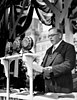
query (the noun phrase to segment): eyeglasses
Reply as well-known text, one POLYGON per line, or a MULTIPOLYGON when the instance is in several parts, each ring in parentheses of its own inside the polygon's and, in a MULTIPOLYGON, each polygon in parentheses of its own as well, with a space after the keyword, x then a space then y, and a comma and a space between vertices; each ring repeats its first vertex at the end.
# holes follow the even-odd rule
POLYGON ((49 37, 47 38, 53 37, 59 34, 51 34, 47 36, 49 37))

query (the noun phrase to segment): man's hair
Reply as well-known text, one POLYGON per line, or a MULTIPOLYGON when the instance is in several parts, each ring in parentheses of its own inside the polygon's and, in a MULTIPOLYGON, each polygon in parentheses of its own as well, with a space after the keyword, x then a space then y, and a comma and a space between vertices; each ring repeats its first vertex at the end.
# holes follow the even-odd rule
POLYGON ((57 28, 51 28, 47 31, 53 30, 51 29, 55 29, 57 32, 62 34, 62 33, 61 29, 57 28))

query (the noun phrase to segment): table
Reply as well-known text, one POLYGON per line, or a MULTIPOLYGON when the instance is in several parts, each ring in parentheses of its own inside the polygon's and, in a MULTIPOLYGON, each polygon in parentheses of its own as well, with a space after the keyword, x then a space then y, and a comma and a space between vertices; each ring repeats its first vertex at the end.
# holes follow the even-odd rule
MULTIPOLYGON (((59 93, 52 93, 41 95, 39 95, 33 96, 33 100, 77 100, 77 93, 75 92, 67 94, 59 93)), ((24 96, 26 95, 20 95, 19 93, 19 95, 15 93, 11 94, 10 94, 9 98, 11 98, 11 100, 23 99, 24 100, 31 100, 30 95, 24 96)), ((0 93, 0 97, 1 97, 4 98, 2 97, 6 98, 7 97, 6 93, 0 93)))
MULTIPOLYGON (((7 93, 5 93, 5 94, 7 98, 7 100, 9 100, 10 95, 9 90, 9 78, 10 66, 10 62, 13 60, 17 59, 21 59, 25 62, 28 69, 30 80, 30 96, 29 94, 30 99, 28 100, 33 100, 33 70, 32 65, 33 61, 37 56, 37 54, 25 53, 23 54, 18 54, 10 56, 0 58, 1 62, 4 66, 5 72, 5 74, 7 78, 7 93)), ((14 95, 13 94, 13 96, 14 96, 14 95)), ((17 95, 16 94, 16 96, 17 96, 17 95)))

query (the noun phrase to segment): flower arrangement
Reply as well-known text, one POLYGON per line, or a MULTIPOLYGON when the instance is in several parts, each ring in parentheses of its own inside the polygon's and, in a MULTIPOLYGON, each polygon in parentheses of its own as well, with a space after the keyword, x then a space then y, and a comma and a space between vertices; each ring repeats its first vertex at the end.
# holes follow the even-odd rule
POLYGON ((21 48, 21 42, 20 37, 17 37, 14 41, 12 45, 13 53, 11 54, 15 54, 20 52, 21 48))
POLYGON ((6 44, 5 51, 5 55, 7 55, 18 54, 22 48, 23 53, 27 51, 28 52, 30 52, 31 48, 32 50, 33 44, 33 39, 31 37, 27 36, 25 36, 22 40, 22 42, 20 38, 21 37, 16 37, 16 38, 13 42, 9 42, 9 40, 6 44))
POLYGON ((26 37, 28 36, 24 37, 21 43, 23 51, 23 52, 31 50, 33 46, 33 39, 30 37, 26 37))
POLYGON ((12 42, 9 42, 9 40, 6 44, 5 51, 5 55, 12 55, 12 42))

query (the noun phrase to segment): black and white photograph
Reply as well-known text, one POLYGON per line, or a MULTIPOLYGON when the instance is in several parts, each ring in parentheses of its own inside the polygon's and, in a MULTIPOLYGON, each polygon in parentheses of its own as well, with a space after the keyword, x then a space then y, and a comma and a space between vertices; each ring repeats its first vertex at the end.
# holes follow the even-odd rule
POLYGON ((0 31, 0 100, 77 100, 77 0, 0 0, 0 31))

